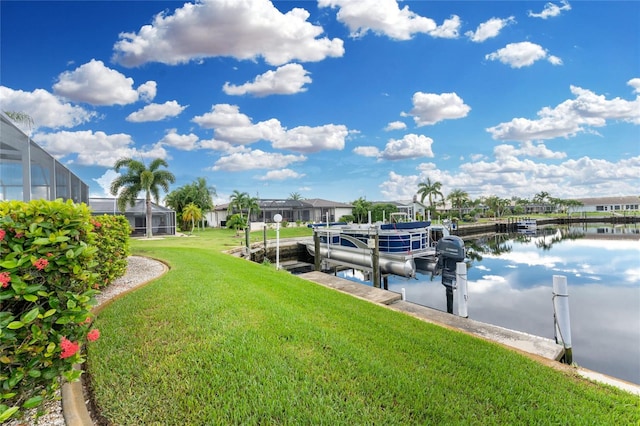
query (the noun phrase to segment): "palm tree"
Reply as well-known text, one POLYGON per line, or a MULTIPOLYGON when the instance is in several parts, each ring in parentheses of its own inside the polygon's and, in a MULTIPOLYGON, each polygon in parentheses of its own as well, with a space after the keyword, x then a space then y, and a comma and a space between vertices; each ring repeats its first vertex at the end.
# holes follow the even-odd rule
POLYGON ((235 189, 230 197, 230 200, 228 208, 228 212, 231 213, 236 210, 238 210, 241 219, 243 219, 242 212, 248 198, 249 198, 249 194, 245 192, 241 192, 235 189))
POLYGON ((234 214, 230 216, 229 216, 226 222, 226 226, 231 229, 235 229, 236 233, 236 236, 239 236, 239 229, 245 228, 246 227, 246 223, 244 219, 238 214, 234 214))
POLYGON ((462 217, 462 208, 465 207, 469 200, 469 196, 468 193, 460 189, 454 189, 447 197, 451 202, 452 208, 459 208, 459 214, 460 220, 462 217))
POLYGON ((201 219, 202 215, 202 211, 197 205, 192 202, 187 205, 184 209, 182 215, 183 220, 187 221, 191 221, 191 234, 195 226, 195 222, 201 219))
POLYGON ((441 190, 442 186, 441 182, 431 182, 429 177, 426 182, 422 182, 418 184, 418 189, 417 194, 421 195, 421 203, 424 203, 425 198, 428 198, 429 202, 429 208, 434 207, 433 198, 440 197, 444 203, 444 196, 441 190))
POLYGON ((301 194, 297 192, 292 192, 294 193, 290 193, 288 199, 291 200, 302 200, 303 198, 301 194))
POLYGON ((368 212, 373 208, 373 204, 362 197, 359 197, 358 199, 352 202, 353 208, 353 214, 357 223, 364 223, 368 218, 368 212))
POLYGON ((161 170, 160 166, 169 167, 165 159, 157 158, 152 161, 148 168, 142 162, 128 158, 122 158, 117 160, 114 166, 114 170, 119 173, 121 169, 126 168, 126 173, 120 175, 111 183, 111 195, 117 195, 117 204, 120 211, 125 212, 127 204, 133 207, 140 191, 145 191, 146 213, 146 237, 152 237, 152 209, 151 202, 152 196, 157 204, 159 204, 159 189, 161 188, 167 193, 169 189, 169 184, 175 182, 175 176, 167 170, 161 170))
POLYGON ((254 210, 257 214, 260 212, 259 201, 257 197, 253 197, 247 196, 245 200, 245 206, 248 210, 247 215, 247 223, 249 223, 251 219, 250 218, 251 211, 254 210))
POLYGON ((175 210, 183 228, 186 228, 186 223, 182 216, 184 208, 191 202, 201 209, 202 215, 201 219, 204 221, 204 213, 214 210, 213 197, 217 194, 214 186, 208 186, 205 178, 200 177, 193 182, 170 192, 165 198, 165 204, 175 210))

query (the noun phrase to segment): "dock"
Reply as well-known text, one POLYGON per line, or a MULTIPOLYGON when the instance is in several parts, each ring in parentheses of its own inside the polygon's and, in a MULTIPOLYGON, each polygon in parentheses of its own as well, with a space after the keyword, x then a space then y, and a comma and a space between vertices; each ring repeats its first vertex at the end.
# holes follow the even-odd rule
POLYGON ((386 307, 390 309, 408 314, 424 321, 467 333, 483 339, 495 342, 523 352, 554 361, 559 361, 564 353, 564 348, 553 340, 457 316, 438 310, 402 300, 401 295, 395 292, 369 286, 317 271, 297 275, 301 278, 351 295, 386 307))

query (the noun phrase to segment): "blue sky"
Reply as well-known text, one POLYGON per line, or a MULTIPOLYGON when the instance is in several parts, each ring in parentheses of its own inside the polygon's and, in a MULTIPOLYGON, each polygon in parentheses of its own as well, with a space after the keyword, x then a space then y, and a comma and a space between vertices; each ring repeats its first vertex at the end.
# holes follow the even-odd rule
POLYGON ((196 2, 116 1, 17 2, 1 1, 0 102, 2 110, 27 112, 34 120, 30 135, 90 185, 91 196, 105 196, 115 175, 111 167, 118 158, 131 157, 145 162, 164 157, 177 179, 172 190, 203 176, 218 192, 217 202, 224 202, 235 189, 262 198, 286 198, 295 191, 304 197, 350 202, 360 197, 373 201, 410 199, 424 180, 440 181, 445 195, 458 188, 475 198, 485 195, 532 197, 541 190, 560 198, 639 194, 640 172, 640 1, 582 1, 466 1, 324 0, 314 1, 220 0, 196 2))

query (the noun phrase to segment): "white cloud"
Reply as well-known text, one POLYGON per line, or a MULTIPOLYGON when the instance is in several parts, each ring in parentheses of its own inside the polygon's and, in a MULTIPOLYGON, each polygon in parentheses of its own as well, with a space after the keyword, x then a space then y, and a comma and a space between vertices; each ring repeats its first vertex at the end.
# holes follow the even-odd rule
POLYGON ((250 150, 242 145, 234 145, 224 141, 220 141, 215 139, 208 140, 201 140, 199 144, 201 148, 205 149, 209 149, 223 152, 228 154, 238 152, 249 152, 250 150))
POLYGON ((445 20, 442 25, 438 27, 434 30, 429 33, 432 37, 441 38, 457 38, 459 35, 459 29, 461 25, 461 19, 456 15, 452 15, 450 18, 445 20))
POLYGON ((355 154, 360 155, 366 157, 376 157, 376 158, 380 156, 380 151, 377 147, 373 146, 359 146, 355 148, 354 147, 353 151, 355 154))
POLYGON ((632 86, 630 87, 634 88, 634 93, 640 94, 640 78, 633 78, 627 82, 627 85, 632 86))
POLYGON ((431 147, 433 140, 430 138, 423 135, 409 134, 398 140, 390 139, 381 155, 383 159, 392 160, 396 160, 421 157, 434 157, 431 147))
POLYGON ((306 21, 310 14, 304 9, 296 7, 283 15, 269 0, 222 0, 197 3, 186 3, 172 14, 162 13, 155 16, 151 24, 142 26, 137 33, 120 33, 120 39, 114 46, 114 61, 128 67, 138 66, 148 62, 160 62, 168 64, 184 63, 208 57, 229 56, 242 60, 263 57, 270 65, 280 65, 293 61, 320 61, 328 57, 341 57, 344 53, 343 40, 321 37, 323 28, 306 21))
POLYGON ((55 129, 63 127, 68 128, 74 127, 83 123, 87 122, 96 117, 96 113, 87 111, 79 106, 75 106, 62 100, 43 89, 37 89, 32 92, 27 92, 20 90, 14 90, 4 86, 0 86, 0 100, 3 110, 21 112, 27 113, 34 121, 34 129, 45 127, 55 129))
POLYGON ((94 165, 112 168, 116 160, 123 157, 140 158, 167 158, 167 153, 158 143, 149 150, 140 150, 134 147, 134 143, 130 135, 120 133, 109 135, 101 131, 95 132, 88 130, 74 132, 64 131, 53 133, 33 135, 34 140, 56 158, 71 163, 83 165, 94 165))
POLYGON ((477 27, 476 31, 469 31, 464 34, 472 41, 475 42, 482 42, 490 38, 493 38, 499 35, 500 31, 506 26, 516 22, 514 17, 512 16, 505 19, 497 18, 492 18, 487 21, 482 23, 477 27))
POLYGON ((232 171, 243 171, 255 169, 279 169, 287 167, 290 164, 297 162, 305 161, 307 157, 300 155, 285 155, 278 153, 270 153, 259 150, 254 150, 249 152, 235 153, 222 157, 216 161, 211 170, 232 171))
POLYGON ((231 127, 243 127, 251 125, 251 118, 246 115, 239 112, 239 108, 237 105, 223 104, 217 104, 212 106, 212 111, 201 116, 194 117, 192 121, 204 128, 231 127))
POLYGON ((497 60, 514 68, 520 68, 531 65, 537 61, 543 59, 547 59, 552 65, 562 65, 562 59, 549 54, 544 48, 537 44, 526 41, 525 42, 513 43, 508 44, 504 47, 492 53, 485 55, 485 59, 490 60, 497 60))
POLYGON ((525 156, 537 158, 554 159, 561 159, 566 157, 566 153, 562 152, 555 152, 548 149, 543 143, 535 144, 529 141, 521 142, 520 148, 517 148, 511 145, 499 145, 494 148, 494 154, 497 158, 501 158, 521 156, 525 156))
POLYGON ((363 37, 369 30, 380 35, 385 35, 396 40, 410 40, 414 34, 421 33, 429 34, 435 37, 443 37, 452 38, 457 37, 457 31, 460 26, 459 18, 455 16, 445 21, 439 28, 433 19, 418 15, 405 6, 401 10, 396 0, 361 0, 357 1, 345 0, 318 0, 318 7, 324 7, 339 8, 337 19, 348 27, 351 32, 351 38, 363 37))
POLYGON ((404 122, 398 121, 394 121, 392 122, 391 122, 386 126, 384 130, 387 131, 399 130, 403 130, 407 128, 407 126, 404 122))
POLYGON ((349 133, 348 129, 343 125, 329 124, 315 127, 301 126, 288 130, 282 126, 278 120, 273 118, 253 124, 251 118, 240 112, 238 105, 218 104, 212 107, 212 111, 201 116, 197 116, 192 120, 204 128, 213 128, 217 140, 235 144, 250 144, 262 140, 270 141, 274 148, 309 153, 323 150, 344 149, 345 140, 349 133))
POLYGON ((191 133, 187 135, 182 135, 178 134, 176 129, 170 129, 167 133, 158 143, 162 145, 166 145, 182 150, 187 151, 191 151, 199 148, 198 143, 199 138, 196 134, 191 133))
POLYGON ((554 55, 549 55, 547 58, 548 61, 553 65, 560 66, 558 65, 563 65, 563 63, 562 59, 554 55))
POLYGON ((546 19, 550 17, 555 17, 561 15, 562 11, 566 11, 571 10, 571 6, 567 0, 561 0, 562 7, 550 2, 546 3, 544 7, 542 12, 538 13, 535 13, 531 11, 528 12, 528 16, 530 17, 546 19))
MULTIPOLYGON (((106 67, 102 61, 93 59, 89 62, 84 64, 72 71, 65 71, 58 76, 58 81, 53 85, 53 89, 56 94, 76 102, 83 102, 94 105, 125 105, 138 101, 140 94, 133 88, 134 80, 126 77, 118 71, 106 67)), ((146 99, 155 94, 155 82, 146 82, 139 88, 146 99)))
POLYGON ((471 109, 456 93, 444 93, 440 94, 417 92, 413 95, 413 109, 408 113, 402 113, 401 116, 413 116, 415 122, 418 127, 428 125, 433 125, 440 121, 447 119, 456 119, 465 117, 471 109))
POLYGON ((501 140, 527 141, 549 139, 560 137, 570 138, 581 132, 588 131, 589 127, 600 127, 605 126, 607 120, 621 120, 640 125, 640 97, 630 101, 619 98, 608 100, 603 96, 572 85, 569 89, 576 98, 565 101, 553 108, 545 107, 538 112, 539 119, 533 120, 522 118, 515 118, 510 121, 487 129, 494 139, 501 140))
POLYGON ((348 27, 351 32, 351 37, 362 37, 369 31, 387 36, 397 40, 410 40, 415 33, 427 33, 436 29, 437 25, 434 20, 420 16, 409 10, 408 5, 401 9, 395 0, 370 0, 366 1, 334 0, 318 0, 318 7, 325 7, 338 8, 337 19, 348 27))
POLYGON ((363 146, 355 148, 352 152, 367 157, 375 157, 386 160, 396 160, 409 159, 423 157, 435 157, 431 148, 433 140, 423 135, 409 134, 400 139, 390 139, 386 145, 384 150, 380 151, 377 147, 371 146, 363 146))
POLYGON ((160 121, 168 117, 174 117, 180 114, 187 106, 181 106, 177 101, 173 100, 174 101, 168 101, 163 104, 157 104, 155 103, 147 105, 143 108, 130 114, 125 120, 132 122, 141 122, 160 121))
POLYGON ((342 150, 345 145, 345 139, 348 135, 348 129, 343 125, 328 124, 326 125, 313 127, 305 126, 300 126, 286 131, 273 140, 272 144, 274 148, 283 149, 306 153, 317 152, 323 150, 342 150))
POLYGON ((307 88, 303 86, 313 81, 308 75, 309 74, 300 64, 287 64, 278 68, 274 71, 269 71, 256 77, 253 82, 249 82, 238 86, 226 82, 223 87, 223 91, 229 95, 241 95, 250 94, 258 97, 262 97, 272 95, 283 95, 294 94, 307 91, 307 88))
MULTIPOLYGON (((92 179, 94 181, 101 187, 103 192, 99 194, 91 194, 90 197, 111 197, 110 191, 112 182, 117 178, 120 174, 116 172, 112 169, 107 169, 101 177, 92 179)), ((114 208, 115 211, 115 205, 114 208)))
POLYGON ((137 91, 139 95, 140 99, 144 100, 144 101, 148 102, 152 101, 155 97, 157 92, 157 83, 154 81, 148 81, 138 87, 137 91))
POLYGON ((294 171, 290 169, 281 169, 279 170, 271 170, 267 172, 264 176, 257 176, 258 180, 267 181, 279 181, 291 179, 297 179, 305 176, 305 174, 301 174, 294 171))

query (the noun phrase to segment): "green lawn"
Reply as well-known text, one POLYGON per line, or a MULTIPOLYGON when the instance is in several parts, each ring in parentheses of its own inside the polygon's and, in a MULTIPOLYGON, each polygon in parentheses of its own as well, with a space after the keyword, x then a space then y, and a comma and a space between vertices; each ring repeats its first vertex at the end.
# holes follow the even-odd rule
MULTIPOLYGON (((189 237, 133 242, 133 253, 165 260, 172 268, 165 276, 107 306, 95 321, 102 337, 90 347, 88 366, 97 403, 105 417, 114 425, 331 424, 381 424, 636 424, 640 418, 638 398, 615 389, 593 384, 550 368, 501 347, 439 327, 305 281, 268 265, 258 265, 220 252, 243 243, 244 239, 224 230, 208 230, 189 237)), ((281 238, 301 231, 283 228, 281 238)), ((252 235, 252 241, 262 241, 261 232, 252 235)))

